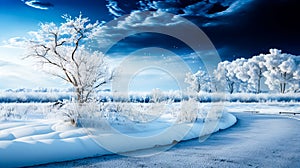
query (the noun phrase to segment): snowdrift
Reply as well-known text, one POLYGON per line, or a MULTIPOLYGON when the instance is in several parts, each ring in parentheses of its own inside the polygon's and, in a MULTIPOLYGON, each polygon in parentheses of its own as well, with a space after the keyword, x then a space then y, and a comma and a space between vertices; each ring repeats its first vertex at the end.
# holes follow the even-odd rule
MULTIPOLYGON (((171 125, 165 117, 164 120, 158 120, 138 130, 136 125, 119 126, 118 130, 125 132, 128 136, 141 138, 139 140, 132 142, 125 140, 120 134, 116 134, 109 131, 96 136, 88 134, 85 128, 74 128, 68 123, 62 121, 46 120, 18 121, 4 121, 0 122, 0 167, 15 167, 28 166, 63 161, 71 160, 89 157, 99 156, 113 153, 117 151, 121 153, 143 149, 156 147, 164 145, 170 145, 177 141, 190 139, 199 137, 200 134, 204 127, 203 121, 197 121, 193 124, 189 123, 183 123, 172 126, 173 130, 166 133, 163 131, 171 125), (181 131, 187 128, 190 130, 186 133, 181 131), (102 139, 101 144, 96 138, 102 139), (163 133, 161 137, 155 135, 163 133), (183 137, 182 139, 178 139, 178 137, 183 137)), ((208 134, 219 131, 221 129, 225 129, 231 126, 236 122, 236 118, 230 113, 224 112, 217 124, 211 132, 201 133, 204 134, 208 134)), ((207 120, 208 124, 213 124, 214 120, 207 120)))

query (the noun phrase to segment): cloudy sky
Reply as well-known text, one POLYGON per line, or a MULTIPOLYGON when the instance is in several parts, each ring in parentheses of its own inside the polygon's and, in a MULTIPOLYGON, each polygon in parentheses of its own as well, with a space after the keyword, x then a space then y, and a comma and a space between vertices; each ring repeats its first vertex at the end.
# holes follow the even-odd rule
MULTIPOLYGON (((97 20, 109 24, 103 26, 102 38, 109 41, 118 41, 106 54, 112 58, 111 63, 120 63, 120 58, 134 54, 135 60, 130 66, 134 66, 147 55, 153 55, 156 60, 160 58, 168 59, 173 53, 187 62, 192 70, 197 70, 203 61, 195 59, 195 51, 191 45, 198 41, 192 41, 191 44, 181 39, 193 32, 192 28, 185 28, 180 18, 186 19, 196 25, 205 33, 217 50, 222 60, 232 60, 239 57, 249 57, 262 53, 266 53, 271 48, 277 48, 292 54, 300 55, 300 27, 297 19, 300 5, 297 0, 168 0, 164 1, 156 0, 132 0, 128 1, 112 0, 0 0, 0 28, 1 32, 0 41, 0 89, 29 87, 27 88, 46 87, 69 87, 62 82, 38 71, 31 60, 23 60, 25 50, 17 46, 19 40, 27 36, 29 31, 34 31, 38 30, 39 23, 52 22, 59 24, 64 20, 60 17, 64 14, 68 14, 72 16, 78 16, 80 12, 85 16, 90 18, 92 22, 97 20), (163 31, 166 24, 169 30, 180 30, 179 38, 174 38, 174 34, 163 31), (165 11, 174 15, 164 15, 165 11), (145 15, 144 11, 154 12, 145 15), (113 25, 108 25, 115 21, 113 25)), ((154 87, 169 88, 173 85, 176 90, 176 74, 156 67, 152 71, 146 68, 133 79, 130 85, 144 86, 151 81, 156 81, 148 86, 154 87), (169 80, 172 84, 166 85, 169 80), (156 86, 157 82, 161 84, 156 86)), ((106 40, 102 43, 109 44, 106 40)))

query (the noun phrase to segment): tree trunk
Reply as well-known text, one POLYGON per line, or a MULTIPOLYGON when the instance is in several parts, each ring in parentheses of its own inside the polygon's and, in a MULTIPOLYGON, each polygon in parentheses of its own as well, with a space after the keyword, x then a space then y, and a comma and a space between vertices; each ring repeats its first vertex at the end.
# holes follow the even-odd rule
POLYGON ((259 76, 258 84, 257 85, 257 89, 256 93, 258 94, 262 91, 260 91, 260 86, 261 78, 259 76))
POLYGON ((285 93, 286 87, 286 82, 284 82, 283 85, 283 95, 285 93))
POLYGON ((229 86, 229 90, 230 94, 232 94, 234 90, 234 82, 230 82, 228 86, 229 86))
POLYGON ((199 93, 201 89, 201 85, 199 84, 198 83, 197 89, 197 93, 199 93))
POLYGON ((259 85, 261 85, 262 71, 263 70, 259 69, 259 74, 258 78, 257 89, 256 93, 259 94, 261 92, 261 88, 260 90, 261 86, 259 85))
POLYGON ((282 74, 284 81, 284 82, 280 84, 281 88, 281 93, 284 94, 286 89, 286 83, 287 85, 286 81, 286 77, 287 75, 285 71, 284 74, 282 74))
POLYGON ((76 89, 77 101, 79 104, 85 103, 84 102, 83 93, 82 89, 81 89, 77 87, 76 89))

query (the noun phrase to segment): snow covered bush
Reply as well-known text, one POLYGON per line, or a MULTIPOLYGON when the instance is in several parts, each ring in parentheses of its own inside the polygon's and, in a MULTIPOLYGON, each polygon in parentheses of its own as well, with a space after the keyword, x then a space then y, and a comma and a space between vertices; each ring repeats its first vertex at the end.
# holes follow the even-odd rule
POLYGON ((25 120, 29 118, 34 119, 38 118, 41 119, 47 118, 47 114, 48 116, 52 111, 51 112, 52 107, 47 103, 4 103, 0 104, 0 121, 3 120, 25 120))
POLYGON ((157 88, 155 89, 153 89, 151 93, 152 97, 151 95, 151 99, 150 102, 157 103, 161 102, 163 97, 163 94, 161 90, 157 88))
POLYGON ((163 114, 165 113, 166 109, 165 102, 160 102, 156 103, 134 103, 136 104, 128 103, 123 103, 122 107, 123 107, 120 113, 121 116, 126 117, 126 119, 132 122, 141 123, 151 122, 152 121, 158 118, 163 114))
POLYGON ((188 99, 190 100, 185 100, 181 102, 181 108, 178 110, 177 123, 194 122, 197 118, 198 113, 199 109, 198 107, 198 103, 197 101, 193 99, 188 99))
POLYGON ((104 114, 102 112, 103 108, 101 103, 94 101, 87 102, 83 103, 71 102, 66 101, 68 102, 62 102, 51 107, 51 111, 52 115, 50 116, 57 118, 65 120, 63 121, 71 122, 71 124, 77 127, 85 126, 94 127, 98 125, 100 120, 104 118, 104 114))
POLYGON ((20 119, 22 116, 23 115, 18 114, 15 109, 15 107, 7 106, 6 107, 1 105, 0 106, 0 120, 16 119, 20 119))

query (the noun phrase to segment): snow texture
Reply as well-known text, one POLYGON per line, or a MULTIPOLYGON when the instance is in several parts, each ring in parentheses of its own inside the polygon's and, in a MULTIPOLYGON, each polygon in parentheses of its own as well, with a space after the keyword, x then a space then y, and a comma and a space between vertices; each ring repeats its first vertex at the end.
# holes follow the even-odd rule
MULTIPOLYGON (((85 128, 75 128, 68 123, 62 121, 44 120, 38 119, 40 120, 28 120, 2 121, 0 124, 0 167, 15 167, 28 166, 56 162, 71 160, 104 155, 113 153, 100 146, 94 139, 93 135, 88 135, 85 128)), ((180 130, 185 130, 186 127, 192 129, 184 136, 184 140, 186 140, 199 137, 203 125, 203 121, 198 121, 193 124, 189 123, 182 123, 175 125, 176 131, 170 132, 153 140, 157 141, 152 141, 151 137, 170 125, 168 121, 168 116, 162 116, 163 119, 148 125, 144 128, 140 130, 136 130, 136 125, 119 126, 118 129, 123 131, 132 136, 139 137, 144 137, 145 141, 141 140, 136 143, 129 143, 124 140, 119 138, 121 134, 114 134, 110 132, 100 134, 100 139, 104 139, 106 144, 110 144, 120 152, 126 152, 163 145, 170 145, 176 140, 181 140, 179 139, 172 139, 179 136, 176 135, 185 134, 180 132, 180 130)), ((236 122, 236 118, 231 114, 224 112, 217 127, 212 131, 214 132, 229 127, 236 122)), ((205 121, 209 123, 213 121, 207 120, 205 121)))
POLYGON ((238 119, 237 124, 230 128, 212 135, 204 143, 199 143, 198 139, 179 143, 173 148, 168 151, 149 157, 136 158, 134 157, 126 157, 118 155, 106 156, 53 164, 43 165, 43 167, 106 167, 110 168, 115 167, 145 167, 202 167, 229 167, 233 168, 244 167, 273 167, 277 168, 284 167, 300 167, 300 147, 298 143, 300 136, 299 131, 300 125, 299 121, 279 116, 254 114, 248 113, 234 113, 238 119))

